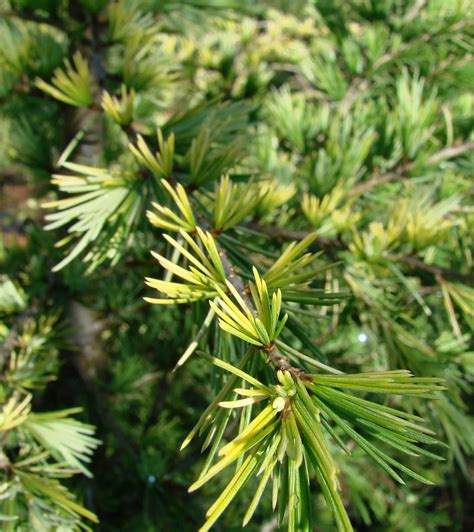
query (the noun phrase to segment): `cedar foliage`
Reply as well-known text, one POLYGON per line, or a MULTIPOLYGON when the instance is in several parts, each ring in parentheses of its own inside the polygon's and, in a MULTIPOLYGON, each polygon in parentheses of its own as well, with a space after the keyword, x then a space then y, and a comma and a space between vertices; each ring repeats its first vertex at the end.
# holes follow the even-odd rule
POLYGON ((473 278, 472 137, 473 110, 472 5, 468 0, 243 1, 225 0, 0 0, 0 152, 2 242, 0 248, 0 518, 3 530, 209 530, 271 529, 306 530, 469 530, 467 490, 473 444, 469 403, 472 381, 473 278))

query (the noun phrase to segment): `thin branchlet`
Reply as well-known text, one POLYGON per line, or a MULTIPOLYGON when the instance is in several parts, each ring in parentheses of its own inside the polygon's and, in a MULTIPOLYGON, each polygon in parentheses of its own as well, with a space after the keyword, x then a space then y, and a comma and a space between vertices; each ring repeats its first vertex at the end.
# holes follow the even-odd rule
MULTIPOLYGON (((236 272, 235 268, 229 259, 224 249, 216 243, 225 273, 228 280, 241 295, 251 312, 255 315, 256 311, 254 304, 248 294, 249 292, 248 288, 244 283, 240 276, 236 272)), ((296 377, 302 378, 306 377, 306 372, 298 368, 291 365, 288 357, 282 354, 276 345, 273 342, 269 345, 264 347, 263 349, 266 353, 268 362, 272 364, 276 370, 288 371, 296 377)))

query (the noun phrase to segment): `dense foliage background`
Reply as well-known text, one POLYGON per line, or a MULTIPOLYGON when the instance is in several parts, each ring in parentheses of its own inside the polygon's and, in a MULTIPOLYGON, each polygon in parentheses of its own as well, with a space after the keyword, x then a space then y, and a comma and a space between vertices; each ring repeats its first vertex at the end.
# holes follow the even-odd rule
MULTIPOLYGON (((253 2, 228 0, 0 0, 0 331, 1 401, 0 512, 6 530, 73 529, 90 517, 63 500, 58 478, 100 521, 97 530, 197 530, 207 509, 229 480, 229 472, 197 493, 186 493, 204 462, 197 439, 180 453, 179 446, 221 386, 223 374, 194 354, 176 372, 172 370, 209 315, 207 302, 181 305, 151 305, 142 298, 157 295, 144 284, 145 277, 162 278, 165 272, 149 251, 171 256, 173 250, 145 215, 155 201, 173 207, 159 178, 182 184, 204 210, 211 208, 215 183, 226 173, 239 187, 241 219, 217 238, 245 280, 253 264, 264 268, 281 255, 287 241, 300 240, 315 229, 318 273, 314 286, 344 295, 315 309, 294 307, 284 341, 323 363, 348 373, 390 369, 409 369, 417 376, 444 377, 447 389, 435 400, 386 397, 386 405, 400 405, 425 417, 447 447, 436 450, 447 460, 405 456, 399 460, 434 482, 429 486, 404 475, 405 485, 397 484, 350 441, 351 456, 334 449, 340 467, 343 499, 356 530, 473 530, 470 456, 474 435, 469 409, 473 370, 472 329, 474 324, 472 179, 473 175, 473 4, 468 0, 305 0, 253 2), (93 450, 92 462, 85 467, 82 459, 93 450), (51 414, 77 406, 84 410, 51 414)), ((220 518, 215 530, 238 530, 253 491, 248 487, 220 518)), ((214 322, 197 338, 203 351, 236 349, 214 322)), ((336 526, 316 484, 313 488, 314 519, 318 530, 331 531, 336 526)), ((247 529, 277 529, 267 493, 247 529)))

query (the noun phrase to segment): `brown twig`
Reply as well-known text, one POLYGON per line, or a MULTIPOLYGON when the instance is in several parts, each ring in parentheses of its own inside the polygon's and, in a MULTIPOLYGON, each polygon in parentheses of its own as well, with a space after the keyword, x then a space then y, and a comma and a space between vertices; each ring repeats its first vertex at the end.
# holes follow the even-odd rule
MULTIPOLYGON (((255 222, 251 222, 243 225, 245 227, 262 235, 265 235, 277 241, 303 240, 312 232, 307 230, 289 229, 266 224, 260 224, 255 222)), ((347 245, 342 240, 318 236, 317 236, 312 246, 327 251, 332 252, 336 250, 342 250, 347 249, 347 245)))
MULTIPOLYGON (((396 260, 409 266, 416 270, 424 271, 435 275, 441 275, 444 279, 461 281, 467 284, 474 282, 474 273, 464 273, 457 270, 426 263, 412 256, 400 256, 393 254, 386 254, 387 259, 396 260)), ((301 240, 310 234, 310 231, 300 230, 292 230, 274 226, 253 223, 246 226, 253 230, 278 241, 287 240, 301 240)), ((339 239, 332 239, 324 237, 317 237, 311 246, 313 247, 334 253, 334 251, 348 250, 348 244, 339 239)))
MULTIPOLYGON (((256 311, 254 304, 249 295, 249 291, 247 285, 237 273, 235 268, 224 249, 216 239, 216 245, 227 280, 228 280, 242 297, 251 312, 255 315, 256 311)), ((303 378, 307 375, 304 371, 291 365, 288 357, 280 352, 276 345, 272 343, 264 348, 268 356, 267 360, 274 366, 276 370, 289 371, 295 376, 303 378)), ((199 213, 195 213, 196 220, 202 228, 210 231, 215 234, 216 232, 210 226, 210 222, 199 213)))
POLYGON ((298 378, 305 379, 309 378, 308 374, 304 371, 291 365, 289 361, 289 357, 281 353, 273 342, 269 347, 265 349, 268 356, 268 360, 277 370, 290 372, 294 376, 298 378))
POLYGON ((403 18, 403 21, 404 25, 410 24, 411 22, 417 18, 421 10, 425 7, 426 3, 427 0, 415 0, 415 1, 412 7, 407 12, 403 18))
POLYGON ((442 161, 454 158, 464 154, 474 149, 474 141, 470 141, 460 145, 446 148, 441 150, 430 157, 427 162, 428 165, 435 165, 442 161))
MULTIPOLYGON (((256 313, 255 307, 248 295, 248 290, 241 278, 237 274, 233 265, 229 259, 224 249, 216 242, 223 267, 227 279, 241 295, 252 313, 256 313)), ((288 356, 282 354, 274 343, 264 347, 264 350, 267 354, 267 361, 272 364, 276 370, 288 371, 296 377, 302 378, 306 378, 306 373, 302 370, 291 365, 288 356)))
POLYGON ((397 257, 397 260, 411 267, 416 270, 420 270, 428 272, 436 276, 440 276, 445 279, 456 280, 469 284, 474 282, 474 273, 464 273, 451 269, 426 263, 414 257, 406 256, 402 257, 397 257))
MULTIPOLYGON (((376 175, 368 180, 357 185, 351 190, 349 194, 351 197, 360 195, 379 185, 393 181, 402 177, 406 173, 413 169, 414 163, 410 161, 401 164, 392 170, 383 174, 376 175)), ((464 154, 474 149, 474 141, 469 141, 460 145, 447 148, 445 148, 432 155, 426 162, 426 166, 434 166, 442 161, 454 158, 464 154)))

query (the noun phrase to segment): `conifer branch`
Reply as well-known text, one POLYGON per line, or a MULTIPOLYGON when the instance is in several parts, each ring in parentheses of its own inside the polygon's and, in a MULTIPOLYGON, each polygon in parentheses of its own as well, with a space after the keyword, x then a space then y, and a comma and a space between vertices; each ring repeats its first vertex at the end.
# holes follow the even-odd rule
MULTIPOLYGON (((407 51, 412 47, 420 43, 432 42, 443 30, 441 29, 434 32, 426 32, 409 41, 402 44, 392 51, 385 53, 376 60, 371 67, 371 71, 375 72, 386 64, 396 60, 402 54, 407 51)), ((362 75, 358 75, 353 78, 347 91, 341 101, 341 107, 347 111, 359 96, 368 90, 370 81, 367 71, 362 75)), ((418 13, 424 6, 426 0, 417 0, 410 10, 405 14, 406 20, 411 21, 417 17, 418 13)), ((451 25, 451 31, 457 31, 461 30, 470 25, 468 21, 459 21, 451 25)))
MULTIPOLYGON (((376 175, 352 188, 349 194, 351 197, 358 196, 371 190, 377 186, 393 181, 397 180, 402 178, 404 174, 410 171, 415 167, 413 161, 401 164, 392 170, 383 174, 376 175)), ((469 141, 459 145, 442 149, 431 156, 426 162, 426 166, 434 166, 443 161, 451 159, 460 156, 473 150, 474 148, 474 141, 469 141)))
MULTIPOLYGON (((450 268, 446 268, 432 264, 429 264, 414 257, 397 255, 390 253, 386 254, 387 259, 401 262, 411 267, 415 270, 428 272, 435 276, 438 275, 445 279, 457 280, 468 284, 474 282, 474 273, 464 273, 450 268)), ((294 230, 281 227, 250 222, 244 226, 255 232, 266 236, 276 241, 286 241, 301 240, 307 237, 312 232, 304 230, 294 230)), ((310 247, 315 250, 322 249, 331 254, 337 259, 337 251, 343 251, 349 249, 347 244, 342 240, 338 238, 330 238, 317 236, 314 242, 310 247)))
MULTIPOLYGON (((81 401, 88 394, 89 417, 97 420, 108 447, 94 461, 99 496, 137 509, 154 484, 164 498, 159 523, 173 527, 176 517, 187 522, 174 496, 182 497, 183 481, 168 479, 196 462, 195 448, 175 469, 174 442, 181 441, 186 420, 198 420, 181 447, 199 436, 207 455, 190 492, 221 476, 226 487, 207 511, 203 532, 223 518, 223 528, 238 526, 226 508, 251 481, 255 487, 241 524, 247 526, 270 483, 277 528, 287 521, 289 532, 308 532, 322 523, 319 513, 313 517, 310 478, 315 478, 340 532, 353 530, 345 506, 352 494, 351 517, 357 528, 382 527, 403 513, 415 528, 438 509, 437 497, 408 506, 404 487, 390 492, 390 503, 369 460, 402 485, 405 475, 428 485, 450 472, 451 460, 438 469, 431 464, 443 459, 426 447, 439 443, 423 418, 450 443, 449 455, 468 474, 464 456, 472 450, 462 398, 469 390, 469 329, 472 324, 472 260, 465 158, 474 146, 466 134, 468 107, 468 18, 464 0, 446 8, 421 0, 408 0, 404 10, 395 2, 352 2, 343 9, 304 0, 300 11, 259 5, 258 15, 232 0, 163 3, 119 1, 44 2, 25 0, 0 27, 0 137, 8 174, 36 184, 56 169, 46 200, 48 230, 60 229, 59 251, 28 222, 24 250, 0 245, 1 262, 15 279, 9 284, 0 276, 0 443, 0 521, 22 528, 79 528, 96 517, 77 504, 59 479, 78 471, 91 475, 86 465, 97 443, 92 428, 69 418, 76 411, 39 413, 33 410, 61 397, 81 401), (98 315, 115 313, 99 336, 107 345, 107 380, 99 386, 78 356, 59 374, 60 386, 36 401, 36 392, 57 376, 61 341, 51 336, 61 328, 39 312, 22 321, 25 306, 45 293, 47 311, 58 308, 71 293, 98 310, 98 315), (200 360, 179 373, 153 371, 156 364, 179 367, 195 354, 218 371, 202 380, 200 360), (60 270, 61 291, 51 290, 49 260, 60 270), (142 302, 143 276, 158 296, 142 302), (217 389, 202 413, 198 397, 217 389), (410 186, 382 186, 399 181, 410 186)), ((124 527, 149 527, 155 517, 147 509, 120 520, 124 527)), ((89 351, 79 337, 69 336, 83 354, 89 351)), ((95 327, 90 322, 77 328, 81 337, 95 327)))
MULTIPOLYGON (((224 249, 219 245, 219 253, 228 280, 242 296, 253 314, 257 313, 255 307, 248 295, 249 291, 248 288, 237 274, 224 249)), ((306 372, 290 364, 289 357, 281 353, 275 343, 272 343, 264 348, 268 358, 268 362, 272 364, 276 371, 288 371, 292 374, 301 378, 305 378, 306 372)))
POLYGON ((415 270, 424 271, 448 280, 456 280, 468 284, 474 283, 474 273, 464 273, 450 268, 446 268, 432 264, 427 263, 416 258, 417 257, 403 256, 401 257, 397 256, 393 256, 393 260, 397 260, 411 267, 415 270))

